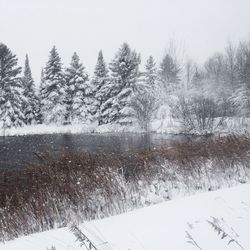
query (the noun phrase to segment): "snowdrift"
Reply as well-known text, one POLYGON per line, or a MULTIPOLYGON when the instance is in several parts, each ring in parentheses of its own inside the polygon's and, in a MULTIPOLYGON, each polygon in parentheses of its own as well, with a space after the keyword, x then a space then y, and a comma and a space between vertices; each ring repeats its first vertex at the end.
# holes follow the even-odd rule
MULTIPOLYGON (((250 215, 250 184, 245 184, 237 187, 215 191, 170 201, 105 219, 88 222, 79 226, 81 230, 91 241, 98 249, 133 250, 140 250, 144 249, 153 250, 190 250, 195 249, 212 250, 226 250, 250 249, 249 227, 250 215)), ((43 250, 52 249, 61 250, 86 249, 85 246, 81 247, 72 232, 67 228, 62 228, 19 238, 15 240, 0 244, 0 250, 43 250)))

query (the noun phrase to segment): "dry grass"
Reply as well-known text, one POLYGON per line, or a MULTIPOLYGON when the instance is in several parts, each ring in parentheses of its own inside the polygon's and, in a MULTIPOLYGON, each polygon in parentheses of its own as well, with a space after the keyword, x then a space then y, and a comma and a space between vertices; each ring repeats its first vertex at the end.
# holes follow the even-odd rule
MULTIPOLYGON (((243 136, 230 136, 220 138, 213 138, 183 143, 174 144, 169 148, 159 148, 154 150, 131 152, 124 154, 92 154, 85 152, 72 153, 62 150, 59 158, 46 152, 38 156, 40 160, 38 164, 31 164, 21 171, 1 172, 0 177, 0 241, 7 240, 23 235, 46 230, 52 228, 66 226, 69 222, 94 219, 126 211, 131 204, 131 186, 135 194, 140 188, 137 180, 142 180, 150 185, 154 180, 164 180, 172 178, 168 168, 172 168, 173 172, 182 175, 184 179, 190 176, 194 179, 201 175, 202 168, 208 160, 214 162, 212 169, 205 168, 205 173, 209 175, 208 171, 220 171, 227 174, 227 169, 233 169, 236 174, 240 166, 244 166, 244 170, 250 168, 250 138, 243 136)), ((136 202, 131 205, 135 206, 136 202)))

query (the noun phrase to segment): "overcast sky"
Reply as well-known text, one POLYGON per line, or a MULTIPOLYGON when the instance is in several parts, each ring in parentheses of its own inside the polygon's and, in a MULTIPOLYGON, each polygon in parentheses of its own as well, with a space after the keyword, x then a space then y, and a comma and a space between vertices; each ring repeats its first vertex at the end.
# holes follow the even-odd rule
POLYGON ((215 52, 223 50, 228 39, 235 41, 247 38, 250 33, 250 0, 0 0, 0 41, 6 44, 18 56, 20 65, 23 66, 25 54, 29 54, 31 67, 35 80, 39 82, 41 69, 45 64, 48 58, 48 53, 52 46, 56 44, 64 65, 68 65, 74 50, 78 53, 84 65, 91 75, 96 61, 98 52, 101 48, 108 63, 123 41, 127 42, 142 55, 143 63, 149 55, 153 55, 158 61, 162 58, 167 46, 169 39, 173 38, 179 42, 185 49, 189 56, 198 62, 203 63, 206 58, 215 52))

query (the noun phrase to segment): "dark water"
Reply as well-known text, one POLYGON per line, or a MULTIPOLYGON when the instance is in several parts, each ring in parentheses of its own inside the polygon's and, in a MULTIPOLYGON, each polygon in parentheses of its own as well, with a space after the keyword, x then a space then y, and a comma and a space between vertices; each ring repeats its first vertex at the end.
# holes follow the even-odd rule
POLYGON ((98 152, 116 152, 118 153, 133 150, 146 149, 158 146, 166 146, 175 141, 179 141, 183 140, 184 136, 176 136, 157 134, 144 134, 122 133, 115 134, 63 134, 41 135, 14 136, 10 137, 0 137, 0 169, 20 168, 28 162, 32 162, 37 160, 36 153, 47 151, 57 154, 62 148, 75 151, 83 151, 83 150, 95 153, 98 152))

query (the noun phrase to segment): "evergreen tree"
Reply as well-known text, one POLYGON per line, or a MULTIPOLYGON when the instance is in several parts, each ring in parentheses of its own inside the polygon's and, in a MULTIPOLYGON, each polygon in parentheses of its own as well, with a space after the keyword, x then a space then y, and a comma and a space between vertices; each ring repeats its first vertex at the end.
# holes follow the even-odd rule
POLYGON ((101 115, 102 123, 116 122, 121 123, 132 123, 131 115, 131 111, 130 102, 132 97, 134 93, 137 89, 136 83, 138 79, 139 73, 140 56, 134 51, 132 51, 127 43, 124 43, 120 48, 118 52, 113 60, 110 65, 111 75, 111 80, 107 87, 110 90, 109 97, 103 104, 101 108, 101 115))
POLYGON ((88 75, 85 71, 85 69, 81 63, 77 53, 74 53, 70 65, 66 70, 65 74, 66 86, 66 90, 64 102, 66 106, 65 115, 65 123, 68 124, 77 119, 87 121, 89 114, 88 106, 89 102, 89 91, 88 80, 88 75))
POLYGON ((95 67, 94 74, 93 78, 91 82, 91 94, 92 100, 90 112, 91 112, 92 117, 97 120, 99 125, 100 125, 101 121, 101 117, 100 119, 101 114, 100 112, 102 104, 107 100, 109 89, 108 91, 107 86, 109 83, 108 70, 107 68, 104 60, 102 51, 100 51, 98 55, 97 63, 95 67))
POLYGON ((26 98, 26 102, 24 104, 25 124, 31 124, 37 121, 39 115, 38 114, 38 98, 36 95, 35 90, 34 81, 32 77, 31 69, 30 68, 28 55, 26 55, 24 69, 24 74, 22 79, 24 88, 24 97, 26 98))
POLYGON ((135 93, 131 101, 131 106, 133 110, 133 115, 142 129, 145 131, 149 130, 150 123, 157 109, 158 104, 157 100, 159 101, 160 94, 158 86, 158 80, 156 64, 152 56, 150 56, 146 62, 144 71, 141 75, 141 78, 139 82, 139 87, 137 93, 135 93))
POLYGON ((159 77, 164 89, 165 89, 166 92, 169 93, 177 89, 181 79, 180 78, 181 69, 180 68, 176 61, 170 54, 166 54, 162 61, 160 65, 159 77))
POLYGON ((37 122, 38 124, 42 124, 44 121, 42 110, 42 91, 45 87, 44 74, 44 70, 42 67, 41 72, 40 84, 37 97, 38 101, 37 108, 37 122))
POLYGON ((21 67, 17 66, 17 61, 16 55, 14 55, 6 45, 0 43, 0 120, 4 127, 19 126, 24 124, 24 115, 22 107, 25 100, 23 96, 23 88, 21 78, 17 75, 19 75, 21 71, 21 67))
POLYGON ((40 94, 42 107, 41 107, 45 123, 58 122, 62 122, 64 114, 63 99, 64 101, 65 83, 62 68, 61 58, 60 57, 55 46, 54 46, 50 52, 48 61, 44 69, 43 86, 41 86, 41 90, 40 94))
POLYGON ((203 71, 199 67, 195 67, 194 74, 192 78, 191 85, 194 85, 195 87, 199 86, 200 82, 205 79, 205 75, 203 71))
POLYGON ((143 74, 143 83, 145 89, 149 92, 155 91, 157 87, 157 71, 156 64, 152 56, 150 56, 147 61, 145 67, 145 72, 143 74))

